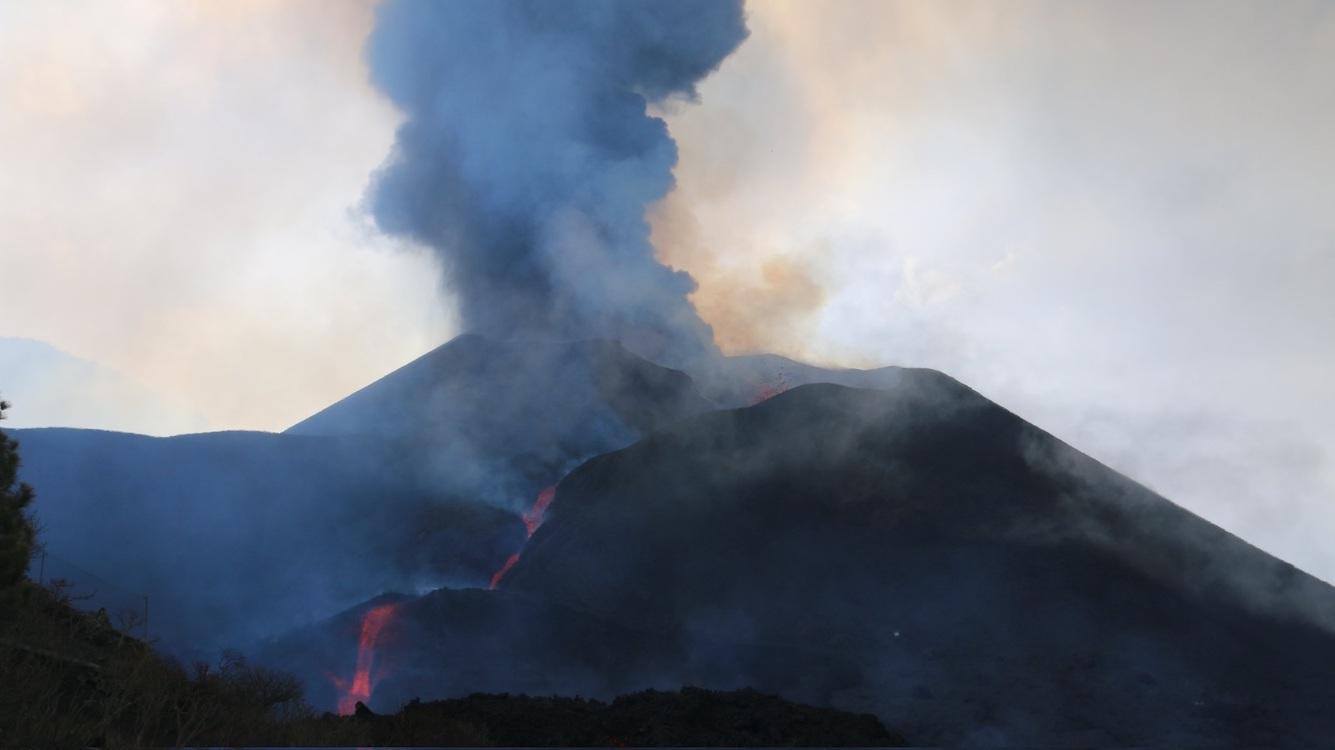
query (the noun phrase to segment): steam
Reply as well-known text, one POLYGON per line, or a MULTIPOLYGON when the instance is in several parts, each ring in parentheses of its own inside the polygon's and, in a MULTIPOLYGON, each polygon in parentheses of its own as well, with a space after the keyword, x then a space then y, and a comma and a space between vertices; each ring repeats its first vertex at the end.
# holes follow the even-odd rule
POLYGON ((471 2, 390 1, 381 7, 367 48, 372 80, 407 115, 389 159, 372 181, 368 201, 375 220, 384 231, 426 244, 441 257, 465 328, 496 337, 614 338, 653 358, 680 363, 714 351, 712 333, 686 299, 695 281, 655 260, 644 211, 672 189, 677 150, 663 120, 649 115, 646 107, 673 97, 696 98, 696 87, 748 34, 739 0, 647 3, 612 0, 471 2))

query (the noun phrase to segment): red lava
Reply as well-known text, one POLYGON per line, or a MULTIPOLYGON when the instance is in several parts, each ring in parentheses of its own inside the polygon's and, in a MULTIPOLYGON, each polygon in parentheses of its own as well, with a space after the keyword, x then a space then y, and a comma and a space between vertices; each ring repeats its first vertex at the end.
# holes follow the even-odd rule
MULTIPOLYGON (((532 537, 545 520, 546 511, 555 498, 556 492, 555 484, 543 489, 538 495, 532 507, 521 515, 522 520, 526 529, 526 541, 532 537)), ((502 566, 492 575, 488 589, 495 590, 502 579, 519 560, 522 553, 522 548, 510 555, 502 566)))
POLYGON ((344 680, 333 678, 335 685, 341 692, 337 708, 339 715, 349 715, 353 713, 357 702, 365 703, 369 700, 374 686, 373 674, 376 647, 383 629, 397 613, 398 604, 385 604, 373 608, 367 611, 362 618, 355 672, 350 683, 344 680))

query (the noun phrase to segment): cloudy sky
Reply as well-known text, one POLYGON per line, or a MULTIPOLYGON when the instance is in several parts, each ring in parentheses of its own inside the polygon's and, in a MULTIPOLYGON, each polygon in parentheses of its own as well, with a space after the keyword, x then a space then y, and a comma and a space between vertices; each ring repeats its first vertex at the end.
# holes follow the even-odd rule
MULTIPOLYGON (((748 8, 752 37, 701 88, 699 102, 671 102, 662 113, 679 143, 678 190, 651 212, 660 257, 699 280, 695 302, 728 351, 770 350, 824 364, 935 366, 1206 517, 1329 580, 1335 580, 1335 363, 1335 135, 1335 7, 1327 2, 1028 2, 755 0, 748 8)), ((133 409, 62 412, 39 378, 0 387, 15 405, 14 425, 77 423, 167 433, 188 429, 280 429, 449 338, 458 327, 432 255, 376 234, 361 205, 368 178, 386 156, 400 115, 368 85, 361 50, 373 13, 363 2, 0 2, 0 336, 37 339, 134 388, 133 409)), ((0 348, 0 368, 31 371, 40 347, 12 340, 0 348)))

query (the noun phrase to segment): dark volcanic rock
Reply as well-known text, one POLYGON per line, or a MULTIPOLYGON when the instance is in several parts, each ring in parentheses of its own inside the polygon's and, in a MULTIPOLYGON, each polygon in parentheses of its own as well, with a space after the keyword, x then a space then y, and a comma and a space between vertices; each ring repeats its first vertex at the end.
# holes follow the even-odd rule
MULTIPOLYGON (((714 689, 753 687, 794 700, 875 714, 919 744, 1225 744, 1302 745, 1330 735, 1334 641, 1325 628, 1333 598, 1329 587, 1252 547, 1094 462, 943 375, 908 371, 897 388, 879 392, 828 386, 801 387, 751 408, 692 417, 627 449, 590 460, 562 481, 548 517, 499 591, 441 591, 406 602, 377 658, 384 666, 372 703, 385 711, 414 696, 437 698, 486 691, 609 697, 632 690, 698 685, 714 689)), ((282 665, 310 678, 347 668, 356 653, 355 611, 338 628, 319 626, 273 643, 282 665)))
POLYGON ((260 645, 254 652, 258 661, 303 677, 308 697, 315 706, 333 708, 339 696, 334 677, 347 681, 357 661, 360 624, 367 610, 385 603, 399 604, 375 647, 370 708, 389 713, 413 697, 457 697, 479 692, 580 695, 606 700, 632 690, 698 685, 719 689, 742 688, 758 679, 793 698, 820 701, 837 687, 851 684, 858 671, 852 660, 800 648, 732 642, 704 634, 632 627, 545 599, 497 591, 444 589, 416 598, 394 595, 379 597, 321 623, 305 627, 260 645))
MULTIPOLYGON (((1330 587, 1273 558, 1107 469, 946 377, 919 371, 883 393, 824 385, 800 387, 752 408, 704 415, 585 464, 562 481, 548 519, 502 587, 636 628, 704 634, 722 641, 806 650, 857 664, 856 675, 837 682, 817 702, 876 713, 918 742, 1051 743, 1098 736, 1116 744, 1229 742, 1299 744, 1333 736, 1335 724, 1321 708, 1335 699, 1335 640, 1328 631, 1335 600, 1330 587)), ((792 690, 739 666, 737 680, 765 689, 792 690)))
POLYGON ((890 366, 866 370, 847 368, 823 368, 799 362, 774 354, 753 354, 727 357, 699 362, 691 372, 702 394, 722 407, 732 408, 751 405, 801 385, 824 383, 864 389, 893 390, 910 382, 932 377, 933 373, 924 369, 890 366))
POLYGON ((494 745, 516 747, 780 747, 784 746, 885 747, 905 745, 903 738, 887 730, 875 717, 797 704, 750 690, 723 692, 686 688, 672 692, 646 691, 619 697, 609 704, 586 699, 496 694, 474 694, 464 698, 433 702, 410 702, 394 715, 373 715, 359 703, 357 718, 373 722, 370 734, 376 745, 409 746, 431 744, 451 745, 462 738, 474 741, 483 737, 494 745))

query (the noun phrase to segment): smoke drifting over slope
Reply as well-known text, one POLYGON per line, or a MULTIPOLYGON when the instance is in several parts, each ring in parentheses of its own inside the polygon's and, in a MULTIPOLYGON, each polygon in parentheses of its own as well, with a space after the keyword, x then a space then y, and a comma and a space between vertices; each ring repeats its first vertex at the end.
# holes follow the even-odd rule
POLYGON ((669 269, 655 260, 644 208, 669 192, 678 151, 662 120, 646 114, 646 105, 676 96, 695 97, 697 82, 711 71, 747 36, 741 3, 709 0, 663 4, 593 0, 570 2, 431 3, 400 0, 382 5, 367 49, 373 82, 407 115, 389 160, 372 182, 368 203, 381 229, 431 246, 442 258, 466 329, 492 335, 533 334, 563 338, 606 337, 634 343, 643 354, 676 361, 714 350, 711 332, 685 298, 695 285, 689 275, 669 269))

